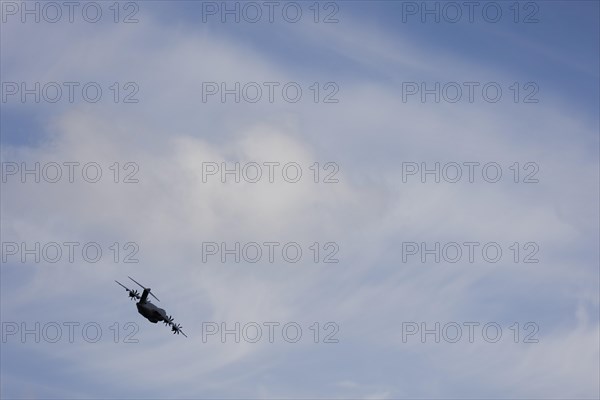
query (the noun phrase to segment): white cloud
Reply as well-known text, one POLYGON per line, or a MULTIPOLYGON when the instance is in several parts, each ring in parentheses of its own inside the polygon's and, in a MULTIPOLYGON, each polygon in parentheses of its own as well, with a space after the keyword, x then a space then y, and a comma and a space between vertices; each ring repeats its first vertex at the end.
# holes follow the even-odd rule
MULTIPOLYGON (((2 161, 96 161, 106 168, 114 162, 135 161, 140 167, 138 184, 95 183, 22 185, 12 181, 2 189, 2 241, 62 241, 139 242, 141 264, 116 265, 106 259, 97 265, 3 266, 3 318, 70 319, 138 322, 140 343, 129 347, 112 343, 44 346, 36 350, 50 357, 59 357, 65 369, 112 384, 100 393, 107 397, 124 393, 194 396, 201 390, 211 397, 340 396, 375 398, 451 394, 484 396, 496 392, 503 396, 588 396, 597 394, 598 320, 588 310, 597 311, 597 253, 569 254, 597 240, 597 157, 588 157, 592 124, 575 120, 553 100, 528 108, 486 104, 443 105, 403 103, 397 86, 387 80, 346 79, 341 83, 340 104, 328 105, 274 103, 238 106, 201 103, 198 88, 204 80, 295 81, 294 70, 259 52, 205 32, 195 33, 149 22, 133 27, 45 32, 39 25, 28 31, 10 26, 9 36, 22 35, 36 54, 45 55, 49 66, 27 62, 23 51, 12 42, 4 51, 16 59, 6 75, 11 79, 34 76, 56 79, 136 80, 141 88, 139 105, 96 104, 59 109, 45 128, 47 140, 38 147, 2 146, 2 161), (365 365, 350 365, 342 351, 366 358, 381 354, 383 364, 398 365, 404 349, 399 332, 401 321, 468 319, 474 314, 500 320, 508 313, 535 319, 537 310, 547 311, 567 301, 554 318, 537 315, 546 324, 539 344, 523 349, 522 345, 410 347, 411 360, 419 360, 422 378, 403 387, 391 381, 381 384, 392 373, 381 366, 381 381, 357 380, 353 375, 365 365), (425 238, 440 240, 539 241, 545 259, 537 265, 417 265, 401 263, 400 243, 425 238), (201 343, 201 322, 206 321, 337 321, 340 325, 340 347, 318 348, 310 345, 201 343), (540 184, 402 184, 401 161, 497 161, 507 168, 514 162, 535 161, 540 165, 540 184), (312 264, 309 252, 301 264, 201 263, 201 246, 203 241, 270 241, 301 241, 305 250, 312 242, 336 241, 340 247, 340 264, 312 264), (302 165, 307 176, 300 182, 222 184, 216 178, 202 184, 202 162, 294 161, 302 165), (150 284, 191 338, 171 340, 168 330, 147 324, 112 282, 130 275, 150 284), (340 184, 314 184, 307 168, 315 162, 338 161, 340 184), (290 360, 311 364, 304 373, 313 387, 302 385, 290 360), (529 310, 519 303, 528 285, 539 291, 529 310), (351 375, 323 383, 320 376, 338 367, 351 375), (561 332, 561 317, 588 321, 561 332), (470 380, 477 382, 474 392, 451 381, 455 378, 464 385, 470 380), (527 137, 518 136, 522 126, 538 128, 527 137), (66 43, 62 51, 48 45, 62 38, 66 43), (507 293, 503 298, 485 298, 484 293, 507 293), (27 267, 32 279, 17 281, 27 267), (334 364, 331 353, 341 348, 334 364), (419 386, 432 380, 431 388, 419 386)), ((483 77, 500 73, 386 38, 387 32, 353 26, 351 30, 337 26, 327 30, 315 29, 300 37, 336 51, 339 56, 387 76, 423 70, 440 80, 456 72, 483 77)), ((19 378, 5 374, 13 392, 19 378)))

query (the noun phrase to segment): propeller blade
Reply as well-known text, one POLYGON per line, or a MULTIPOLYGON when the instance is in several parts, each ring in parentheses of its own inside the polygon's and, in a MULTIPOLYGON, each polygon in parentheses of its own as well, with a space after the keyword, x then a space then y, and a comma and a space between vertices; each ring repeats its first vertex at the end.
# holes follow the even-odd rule
POLYGON ((153 297, 158 301, 160 302, 160 300, 150 291, 149 290, 149 294, 153 297))
POLYGON ((134 280, 134 279, 129 276, 127 277, 144 289, 146 289, 145 287, 138 282, 134 280))
POLYGON ((117 283, 124 288, 126 289, 124 290, 130 291, 130 289, 129 289, 125 286, 119 282, 115 280, 116 284, 117 283))

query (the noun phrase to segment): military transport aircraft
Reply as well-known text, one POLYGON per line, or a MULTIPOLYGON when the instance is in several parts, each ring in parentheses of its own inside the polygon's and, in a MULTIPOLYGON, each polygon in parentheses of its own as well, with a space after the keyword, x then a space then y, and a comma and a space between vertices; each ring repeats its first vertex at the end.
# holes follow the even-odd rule
POLYGON ((151 303, 148 299, 148 295, 150 295, 158 301, 160 301, 155 295, 151 293, 151 289, 145 287, 130 277, 128 278, 144 289, 140 297, 139 291, 127 288, 126 286, 115 280, 115 282, 124 288, 128 292, 129 296, 132 300, 139 300, 136 304, 139 313, 151 322, 154 323, 161 321, 165 323, 165 325, 170 325, 173 333, 182 334, 187 337, 183 331, 181 325, 174 323, 172 316, 167 316, 165 310, 158 307, 151 303))

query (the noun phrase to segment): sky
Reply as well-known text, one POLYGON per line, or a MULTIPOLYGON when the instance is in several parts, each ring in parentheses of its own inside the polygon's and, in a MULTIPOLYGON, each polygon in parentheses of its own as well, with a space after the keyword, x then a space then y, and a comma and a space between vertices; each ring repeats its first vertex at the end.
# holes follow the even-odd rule
POLYGON ((0 6, 0 142, 1 148, 0 397, 10 399, 208 398, 397 399, 592 399, 600 397, 600 344, 599 207, 600 9, 598 1, 399 2, 392 1, 202 2, 198 1, 72 2, 1 1, 0 6), (128 276, 148 287, 188 336, 174 335, 161 323, 154 325, 140 315, 116 280, 142 292, 128 276))

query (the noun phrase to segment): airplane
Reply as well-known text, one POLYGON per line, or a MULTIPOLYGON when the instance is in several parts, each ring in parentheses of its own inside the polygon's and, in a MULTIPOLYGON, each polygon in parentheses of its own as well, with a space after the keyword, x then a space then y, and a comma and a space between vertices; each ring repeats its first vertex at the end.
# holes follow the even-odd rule
POLYGON ((182 330, 182 326, 178 324, 174 323, 172 315, 168 317, 165 310, 154 305, 148 299, 148 295, 150 295, 158 301, 160 301, 155 295, 151 293, 151 289, 145 287, 130 277, 128 278, 144 289, 140 297, 139 291, 127 288, 126 286, 115 280, 115 282, 127 290, 129 297, 133 300, 139 300, 136 304, 139 313, 151 322, 154 323, 161 321, 166 325, 170 325, 173 334, 183 334, 187 339, 187 335, 182 330))

